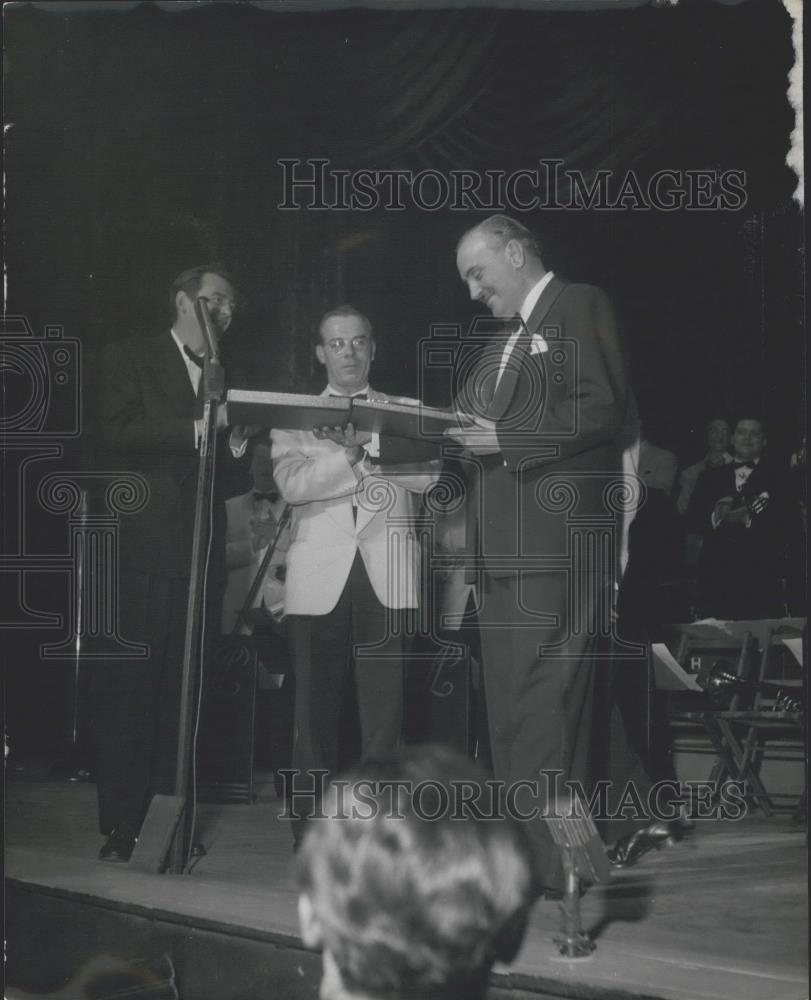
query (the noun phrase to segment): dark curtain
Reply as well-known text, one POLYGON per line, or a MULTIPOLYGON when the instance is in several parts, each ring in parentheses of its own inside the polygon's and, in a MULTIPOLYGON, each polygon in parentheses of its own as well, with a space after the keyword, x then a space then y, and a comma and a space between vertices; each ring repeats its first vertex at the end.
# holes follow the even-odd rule
MULTIPOLYGON (((526 213, 525 222, 543 231, 551 264, 573 278, 605 285, 621 307, 646 393, 666 425, 679 377, 689 377, 684 352, 702 352, 702 365, 690 365, 702 383, 699 424, 733 358, 746 383, 757 382, 757 363, 767 351, 763 312, 773 310, 787 340, 780 349, 782 378, 790 377, 802 310, 782 306, 798 281, 800 228, 789 206, 795 179, 784 163, 793 116, 785 92, 791 62, 790 19, 780 4, 750 0, 744 3, 569 12, 500 8, 399 11, 356 9, 295 13, 240 4, 214 4, 190 10, 146 4, 84 14, 22 6, 6 10, 6 145, 9 307, 26 313, 35 327, 59 321, 90 345, 166 323, 165 288, 188 263, 225 257, 236 270, 244 304, 232 341, 259 385, 304 384, 314 374, 310 341, 319 314, 342 299, 369 310, 382 338, 378 369, 395 390, 414 391, 419 380, 417 343, 436 322, 467 321, 471 313, 453 267, 454 244, 472 214, 441 210, 283 211, 281 158, 329 160, 330 170, 364 168, 486 172, 537 168, 539 159, 557 160, 589 181, 607 169, 616 187, 629 170, 643 187, 657 170, 741 170, 746 176, 747 204, 727 213, 545 211, 526 213)), ((570 195, 565 173, 556 192, 564 202, 570 195)))
MULTIPOLYGON (((79 383, 85 421, 82 439, 59 440, 29 474, 94 462, 89 433, 97 387, 92 360, 99 346, 126 335, 152 333, 168 322, 167 290, 175 275, 190 265, 223 258, 233 269, 242 303, 226 345, 257 388, 320 386, 310 343, 320 313, 347 300, 372 317, 378 344, 374 379, 383 388, 449 402, 448 373, 422 367, 420 347, 435 325, 468 324, 474 312, 454 268, 455 240, 486 211, 424 210, 413 205, 391 211, 285 210, 281 159, 325 158, 332 170, 367 168, 474 172, 483 178, 557 159, 591 183, 599 169, 611 171, 614 186, 630 171, 643 187, 658 170, 740 170, 746 177, 746 203, 731 211, 529 210, 521 217, 543 235, 547 263, 564 275, 606 287, 617 306, 632 352, 635 387, 658 442, 692 461, 702 452, 701 423, 743 400, 764 408, 771 422, 770 449, 795 446, 804 406, 803 219, 790 199, 797 180, 785 164, 793 115, 785 94, 792 59, 790 18, 778 0, 627 7, 613 1, 594 13, 577 3, 524 3, 444 9, 337 9, 311 14, 311 4, 98 5, 78 13, 75 4, 7 5, 4 10, 6 310, 26 316, 36 334, 57 323, 84 348, 79 383)), ((15 719, 14 745, 61 739, 69 672, 38 663, 39 631, 21 629, 9 684, 15 719)), ((9 450, 3 520, 11 555, 24 531, 28 553, 66 552, 66 522, 29 503, 24 522, 17 507, 36 494, 33 480, 18 488, 21 455, 9 450)), ((62 573, 26 580, 22 596, 37 614, 67 606, 62 573)), ((5 407, 28 388, 4 366, 5 407)), ((564 176, 556 193, 565 204, 570 192, 564 176)))

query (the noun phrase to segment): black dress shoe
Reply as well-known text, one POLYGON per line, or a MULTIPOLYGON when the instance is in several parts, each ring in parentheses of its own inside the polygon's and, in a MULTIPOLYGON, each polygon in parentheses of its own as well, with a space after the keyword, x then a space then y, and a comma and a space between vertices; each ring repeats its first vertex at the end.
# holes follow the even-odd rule
POLYGON ((690 827, 681 821, 674 820, 669 822, 655 822, 622 838, 606 851, 610 864, 617 868, 627 868, 633 866, 648 852, 672 845, 682 839, 690 827))
POLYGON ((130 860, 136 841, 136 837, 126 830, 116 828, 111 833, 99 853, 99 859, 103 861, 126 863, 130 860))

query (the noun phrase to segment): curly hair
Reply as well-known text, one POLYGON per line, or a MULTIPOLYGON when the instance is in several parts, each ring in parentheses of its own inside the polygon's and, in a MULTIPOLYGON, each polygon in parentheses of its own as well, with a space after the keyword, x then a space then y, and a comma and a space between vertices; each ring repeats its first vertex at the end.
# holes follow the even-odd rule
POLYGON ((483 996, 489 971, 495 960, 511 961, 523 938, 530 901, 530 858, 522 831, 507 819, 483 819, 451 807, 460 786, 481 787, 484 776, 457 753, 441 746, 405 750, 400 757, 371 763, 332 786, 324 800, 324 817, 311 821, 300 855, 302 888, 310 897, 323 933, 323 943, 335 960, 347 989, 374 995, 465 997, 483 996), (426 798, 435 805, 426 809, 426 798))

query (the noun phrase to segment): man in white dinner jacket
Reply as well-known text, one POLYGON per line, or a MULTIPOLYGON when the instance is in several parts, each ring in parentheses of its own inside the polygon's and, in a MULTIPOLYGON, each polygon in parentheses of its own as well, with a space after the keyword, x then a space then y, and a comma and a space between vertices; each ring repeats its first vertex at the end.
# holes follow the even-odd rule
MULTIPOLYGON (((388 753, 399 744, 403 710, 403 669, 407 610, 417 607, 419 583, 419 545, 414 529, 414 515, 421 494, 438 478, 431 464, 418 469, 385 465, 377 435, 356 433, 350 423, 344 430, 324 428, 313 431, 272 431, 274 476, 285 502, 294 506, 287 560, 285 608, 296 683, 293 792, 321 787, 312 770, 334 771, 338 764, 341 697, 348 672, 353 669, 363 758, 388 753)), ((315 351, 329 378, 323 395, 393 399, 369 387, 369 372, 376 348, 369 320, 351 306, 340 306, 322 317, 315 351)), ((313 806, 299 793, 292 801, 296 844, 303 833, 302 822, 313 806)))

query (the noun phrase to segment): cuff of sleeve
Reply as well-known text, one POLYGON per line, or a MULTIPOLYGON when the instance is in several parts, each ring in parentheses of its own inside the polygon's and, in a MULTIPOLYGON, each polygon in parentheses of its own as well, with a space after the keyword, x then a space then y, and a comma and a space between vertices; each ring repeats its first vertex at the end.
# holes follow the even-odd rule
POLYGON ((368 456, 372 458, 380 458, 380 434, 374 431, 371 435, 371 440, 365 447, 368 456))
POLYGON ((243 457, 247 450, 248 440, 247 438, 240 438, 232 431, 230 436, 229 445, 232 454, 234 458, 239 458, 243 457))

